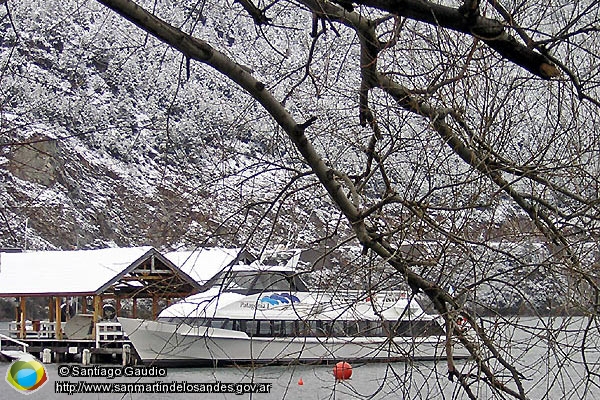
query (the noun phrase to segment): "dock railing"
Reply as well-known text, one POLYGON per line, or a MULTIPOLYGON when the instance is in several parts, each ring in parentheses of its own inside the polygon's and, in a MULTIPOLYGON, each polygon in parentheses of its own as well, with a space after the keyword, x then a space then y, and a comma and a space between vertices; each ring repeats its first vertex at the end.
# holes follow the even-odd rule
POLYGON ((118 322, 106 321, 96 322, 96 347, 99 348, 102 343, 118 342, 127 341, 128 339, 120 323, 118 322))
MULTIPOLYGON (((44 321, 33 321, 27 320, 25 326, 25 335, 27 339, 54 339, 56 334, 55 330, 56 328, 56 322, 44 321)), ((9 334, 11 338, 19 338, 20 334, 20 321, 13 321, 9 322, 8 329, 9 334)))
MULTIPOLYGON (((102 343, 111 343, 123 341, 127 341, 128 339, 119 322, 113 321, 101 321, 96 323, 96 332, 95 337, 96 347, 100 347, 102 343)), ((25 330, 26 336, 24 339, 55 339, 56 333, 55 334, 56 323, 47 321, 27 321, 25 330)), ((0 334, 0 337, 13 340, 17 343, 20 333, 20 322, 12 321, 8 327, 8 335, 0 334)))
POLYGON ((23 347, 23 352, 26 352, 26 348, 30 345, 21 341, 6 335, 2 334, 0 334, 0 351, 2 351, 2 341, 5 340, 15 344, 23 347))

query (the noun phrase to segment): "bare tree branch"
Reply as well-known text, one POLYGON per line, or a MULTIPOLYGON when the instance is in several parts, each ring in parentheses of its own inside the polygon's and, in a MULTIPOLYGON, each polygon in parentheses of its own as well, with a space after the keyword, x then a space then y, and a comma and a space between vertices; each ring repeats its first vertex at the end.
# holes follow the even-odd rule
MULTIPOLYGON (((464 14, 462 9, 457 9, 441 5, 425 0, 400 0, 396 1, 386 0, 361 0, 356 3, 377 8, 397 15, 475 36, 480 39, 506 59, 522 67, 531 73, 544 79, 550 79, 558 76, 559 72, 552 62, 544 55, 520 43, 512 36, 506 32, 503 25, 498 21, 477 15, 474 17, 464 14)), ((466 1, 470 7, 479 2, 466 1)))
POLYGON ((265 15, 264 11, 255 6, 250 0, 235 0, 242 5, 242 6, 249 14, 253 19, 256 25, 267 25, 272 20, 265 15))

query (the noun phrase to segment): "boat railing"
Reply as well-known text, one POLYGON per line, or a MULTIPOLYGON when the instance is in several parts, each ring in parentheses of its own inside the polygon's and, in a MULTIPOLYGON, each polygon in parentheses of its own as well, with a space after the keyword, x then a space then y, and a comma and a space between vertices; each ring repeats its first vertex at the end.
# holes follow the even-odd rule
POLYGON ((374 300, 382 302, 395 302, 408 299, 410 297, 407 292, 398 290, 373 291, 350 289, 345 290, 343 289, 339 289, 334 291, 319 290, 314 292, 317 295, 325 295, 334 297, 337 300, 344 300, 349 302, 364 301, 369 301, 374 300))

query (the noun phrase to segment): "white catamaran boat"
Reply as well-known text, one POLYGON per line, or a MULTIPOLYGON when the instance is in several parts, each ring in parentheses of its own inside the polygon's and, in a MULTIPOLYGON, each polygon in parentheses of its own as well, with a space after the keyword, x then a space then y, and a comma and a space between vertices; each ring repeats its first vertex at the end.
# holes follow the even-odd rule
MULTIPOLYGON (((388 291, 369 296, 355 292, 328 293, 324 292, 310 292, 291 267, 230 266, 204 285, 210 289, 173 304, 162 312, 157 321, 123 318, 119 320, 141 359, 146 364, 178 366, 189 365, 215 365, 238 363, 277 363, 353 361, 433 360, 445 357, 446 336, 436 318, 424 313, 415 300, 410 300, 405 293, 388 291)), ((468 354, 457 348, 454 352, 454 358, 464 358, 468 354)))

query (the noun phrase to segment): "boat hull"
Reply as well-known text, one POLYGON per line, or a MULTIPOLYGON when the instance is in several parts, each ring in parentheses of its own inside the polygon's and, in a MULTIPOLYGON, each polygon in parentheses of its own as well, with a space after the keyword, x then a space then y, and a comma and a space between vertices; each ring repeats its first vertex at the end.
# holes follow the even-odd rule
MULTIPOLYGON (((439 336, 419 337, 396 337, 392 339, 381 337, 249 337, 241 332, 215 329, 136 319, 118 318, 144 365, 182 366, 197 365, 210 366, 232 364, 282 364, 305 363, 326 363, 338 361, 382 362, 412 360, 435 360, 445 358, 445 339, 439 336)), ((454 349, 453 358, 466 358, 467 354, 454 349)))

